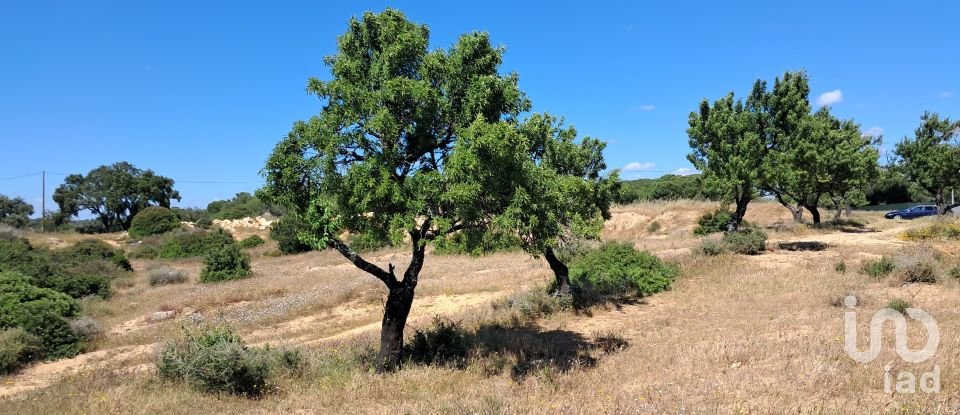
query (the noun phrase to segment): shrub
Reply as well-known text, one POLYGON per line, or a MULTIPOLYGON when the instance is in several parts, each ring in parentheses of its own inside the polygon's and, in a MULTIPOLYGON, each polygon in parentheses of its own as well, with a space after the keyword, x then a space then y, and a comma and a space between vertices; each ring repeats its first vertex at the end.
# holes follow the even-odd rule
POLYGON ((704 238, 701 242, 699 249, 704 255, 713 256, 719 255, 726 251, 722 243, 719 239, 711 238, 704 238))
POLYGON ((492 308, 496 311, 512 313, 516 313, 516 316, 510 316, 513 322, 521 324, 533 321, 538 318, 550 315, 573 307, 569 296, 556 296, 551 294, 552 290, 545 287, 538 287, 529 291, 515 293, 502 299, 496 301, 491 304, 492 308))
POLYGON ((707 235, 712 233, 725 232, 732 218, 733 213, 725 209, 719 209, 713 212, 709 212, 703 215, 699 218, 697 227, 694 230, 694 235, 700 236, 707 235))
POLYGON ((898 278, 905 283, 936 283, 940 266, 939 261, 929 247, 923 247, 921 246, 899 252, 895 256, 893 261, 895 265, 898 278))
POLYGON ((470 337, 466 331, 462 329, 457 322, 446 320, 438 316, 433 319, 432 327, 426 330, 416 330, 410 341, 405 347, 405 353, 412 362, 423 364, 464 366, 471 344, 470 337))
POLYGON ((875 278, 880 278, 891 274, 895 268, 894 262, 888 256, 884 256, 879 259, 864 263, 862 270, 865 274, 875 278))
POLYGON ((15 372, 25 364, 38 358, 41 351, 40 339, 21 328, 18 327, 0 330, 0 374, 7 374, 15 372))
POLYGON ((196 332, 185 329, 183 337, 166 343, 162 346, 156 363, 159 376, 166 380, 183 382, 200 391, 210 393, 224 392, 253 397, 263 394, 268 388, 267 381, 270 369, 268 361, 255 349, 248 348, 240 337, 232 332, 229 327, 218 326, 200 329, 196 332))
POLYGON ((762 230, 749 226, 739 228, 736 232, 725 233, 721 240, 724 249, 740 254, 749 255, 755 255, 765 250, 767 236, 762 230))
POLYGON ((35 248, 25 239, 8 240, 0 238, 0 271, 13 271, 28 277, 31 284, 44 288, 48 288, 65 293, 75 298, 80 298, 95 295, 105 298, 110 296, 110 280, 126 274, 129 263, 120 251, 114 249, 101 240, 85 241, 67 249, 59 251, 35 248))
POLYGON ((575 298, 583 304, 611 296, 628 295, 648 295, 668 289, 679 273, 677 266, 664 263, 657 257, 647 252, 638 251, 629 243, 608 242, 572 261, 570 268, 570 278, 575 298))
POLYGON ((948 275, 951 278, 956 280, 960 280, 960 267, 954 267, 949 270, 948 275))
POLYGON ((113 247, 106 242, 98 239, 87 239, 77 243, 63 251, 68 258, 75 262, 85 262, 98 259, 108 261, 123 271, 133 271, 132 267, 129 261, 125 256, 122 250, 113 247))
POLYGON ((888 303, 887 308, 892 309, 902 314, 905 313, 907 308, 910 308, 910 304, 906 301, 899 298, 897 298, 892 300, 888 303))
POLYGON ((168 208, 156 206, 152 206, 144 209, 138 213, 133 218, 128 233, 131 237, 138 238, 166 233, 180 227, 180 219, 177 214, 168 208))
POLYGON ((231 245, 235 243, 234 239, 230 233, 217 227, 215 230, 207 231, 187 231, 178 233, 174 233, 164 238, 160 247, 157 253, 157 257, 162 258, 184 258, 204 256, 226 245, 231 245))
POLYGON ((95 320, 89 317, 82 317, 78 319, 70 321, 69 324, 70 329, 82 340, 91 340, 101 335, 102 333, 102 329, 99 323, 95 320))
POLYGON ((479 256, 504 251, 516 250, 520 248, 521 244, 520 240, 515 236, 499 232, 483 232, 470 230, 466 230, 449 235, 444 238, 439 238, 434 241, 435 253, 445 255, 464 255, 479 256))
POLYGON ((913 241, 943 239, 952 240, 960 239, 960 223, 944 221, 942 220, 919 227, 909 229, 901 233, 900 238, 904 240, 913 241))
POLYGON ((284 254, 293 254, 311 251, 312 249, 309 245, 300 241, 297 233, 305 227, 301 219, 294 216, 287 215, 272 223, 270 238, 278 242, 278 249, 284 254))
POLYGON ((150 270, 148 273, 148 277, 150 285, 153 286, 171 284, 176 284, 186 282, 188 279, 187 273, 184 271, 169 267, 161 267, 150 270))
POLYGON ((54 290, 33 285, 28 277, 12 272, 0 272, 0 329, 19 327, 40 339, 42 358, 72 357, 80 352, 79 338, 71 329, 67 319, 75 316, 79 310, 75 300, 63 293, 54 290))
POLYGON ((662 226, 660 222, 655 220, 650 223, 647 227, 647 232, 651 234, 653 234, 661 230, 662 226))
POLYGON ((846 272, 847 268, 846 263, 842 261, 835 263, 835 271, 842 274, 846 272))
POLYGON ((204 267, 200 274, 199 281, 205 283, 233 280, 245 278, 251 275, 251 272, 248 255, 240 251, 239 247, 235 244, 229 244, 208 253, 204 259, 204 267))
POLYGON ((367 233, 362 233, 360 234, 353 234, 348 237, 347 244, 355 251, 361 253, 374 251, 385 247, 390 246, 389 238, 385 236, 379 236, 367 233))
POLYGON ((253 235, 244 239, 239 242, 239 247, 243 249, 247 249, 256 247, 265 243, 264 239, 257 235, 253 235))

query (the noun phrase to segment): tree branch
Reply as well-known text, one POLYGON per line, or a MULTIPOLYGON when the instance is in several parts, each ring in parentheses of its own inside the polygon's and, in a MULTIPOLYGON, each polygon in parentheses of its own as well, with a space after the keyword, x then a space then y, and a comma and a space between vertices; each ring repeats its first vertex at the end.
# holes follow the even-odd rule
POLYGON ((399 284, 395 274, 395 267, 392 263, 387 265, 390 270, 386 271, 374 264, 367 261, 361 257, 348 246, 342 242, 339 238, 330 235, 328 244, 358 268, 370 274, 379 279, 389 288, 393 288, 399 284))

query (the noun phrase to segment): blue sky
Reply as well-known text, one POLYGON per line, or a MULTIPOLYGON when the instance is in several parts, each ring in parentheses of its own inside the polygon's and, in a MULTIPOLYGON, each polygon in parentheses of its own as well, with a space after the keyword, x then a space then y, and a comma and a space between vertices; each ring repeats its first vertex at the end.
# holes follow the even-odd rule
MULTIPOLYGON (((770 80, 788 70, 806 69, 811 77, 812 101, 827 98, 838 116, 857 119, 865 130, 883 131, 885 150, 914 130, 924 110, 960 118, 960 56, 955 52, 960 38, 960 6, 954 2, 689 2, 583 2, 579 4, 502 2, 130 2, 59 2, 31 1, 0 4, 0 179, 39 172, 84 173, 102 164, 125 160, 175 179, 185 206, 205 206, 208 202, 257 188, 263 182, 258 173, 274 144, 285 135, 293 121, 309 117, 320 109, 318 101, 303 92, 308 76, 328 77, 321 57, 335 52, 336 40, 350 17, 389 6, 403 10, 411 20, 430 26, 432 47, 448 47, 460 33, 482 30, 507 49, 502 71, 516 71, 536 110, 561 115, 582 134, 610 141, 606 156, 611 167, 627 167, 625 177, 652 177, 687 167, 686 119, 702 98, 717 99, 732 90, 744 95, 757 77, 770 80)), ((23 197, 40 207, 40 179, 33 176, 0 181, 0 194, 23 197)), ((48 194, 63 181, 61 175, 49 174, 48 194)))

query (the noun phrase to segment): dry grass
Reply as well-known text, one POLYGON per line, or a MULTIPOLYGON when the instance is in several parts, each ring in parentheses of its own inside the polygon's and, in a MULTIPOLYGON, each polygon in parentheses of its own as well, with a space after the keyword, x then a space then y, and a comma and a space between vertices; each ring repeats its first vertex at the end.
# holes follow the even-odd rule
MULTIPOLYGON (((960 282, 896 285, 858 273, 861 264, 912 244, 897 237, 905 228, 923 224, 885 221, 876 213, 858 213, 870 230, 789 228, 790 214, 774 203, 752 203, 747 219, 768 229, 770 251, 758 256, 723 255, 707 257, 690 253, 700 240, 691 234, 698 216, 717 207, 707 202, 668 202, 617 207, 603 234, 606 239, 626 240, 679 262, 684 274, 671 290, 637 302, 580 314, 562 312, 536 320, 522 332, 499 334, 500 341, 521 338, 531 347, 552 338, 568 349, 604 344, 605 332, 622 336, 630 346, 605 354, 599 345, 589 351, 596 365, 544 366, 519 379, 503 368, 517 363, 518 354, 476 356, 464 369, 414 365, 393 376, 372 375, 363 364, 350 359, 374 343, 383 288, 330 252, 253 260, 256 278, 208 287, 187 284, 148 288, 145 274, 138 273, 136 284, 105 303, 88 305, 109 331, 163 307, 193 308, 201 316, 231 318, 250 343, 300 345, 312 356, 312 369, 303 377, 278 379, 278 390, 257 401, 225 396, 201 395, 185 387, 159 382, 150 371, 150 346, 122 346, 151 343, 170 335, 183 320, 148 325, 136 323, 130 332, 115 333, 81 367, 88 368, 44 387, 0 401, 0 413, 196 413, 196 408, 219 413, 717 413, 957 413, 960 394, 960 316, 956 312, 960 282), (864 344, 870 315, 898 297, 936 317, 942 338, 935 359, 918 365, 904 364, 893 351, 892 330, 887 328, 882 356, 870 364, 857 364, 843 352, 843 297, 856 295, 860 341, 864 344), (883 390, 884 364, 918 373, 939 365, 943 390, 938 394, 886 394, 883 390), (305 295, 303 303, 262 316, 254 311, 287 303, 305 295), (663 225, 655 236, 646 231, 654 219, 663 225), (847 264, 847 273, 834 268, 840 260, 847 264)), ((444 315, 475 331, 501 319, 489 304, 494 299, 543 283, 550 275, 544 263, 518 254, 501 254, 480 258, 429 256, 413 313, 410 329, 427 327, 434 313, 444 315)), ((386 250, 371 255, 379 263, 405 263, 406 251, 386 250)), ((943 264, 956 264, 955 248, 945 242, 938 244, 943 264)), ((909 324, 910 345, 916 349, 926 340, 918 324, 909 324)), ((39 364, 21 377, 0 378, 0 382, 31 382, 39 364)), ((182 260, 168 265, 195 273, 197 263, 182 260)))

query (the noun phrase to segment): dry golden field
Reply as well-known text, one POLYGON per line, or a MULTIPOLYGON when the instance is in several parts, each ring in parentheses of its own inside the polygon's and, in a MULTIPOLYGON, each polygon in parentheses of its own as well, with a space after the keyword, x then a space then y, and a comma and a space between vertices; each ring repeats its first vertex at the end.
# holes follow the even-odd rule
MULTIPOLYGON (((117 282, 117 292, 110 300, 85 302, 85 310, 102 324, 105 332, 93 351, 71 359, 35 364, 14 376, 0 377, 0 414, 164 414, 249 413, 253 414, 414 413, 960 413, 960 283, 945 276, 937 284, 902 284, 896 276, 876 279, 861 272, 862 263, 921 244, 900 239, 900 232, 937 219, 902 222, 886 221, 878 213, 856 212, 867 226, 821 229, 791 225, 788 212, 775 203, 752 203, 746 220, 765 227, 770 238, 764 254, 705 256, 696 251, 701 240, 691 233, 700 215, 717 207, 714 203, 682 201, 643 203, 615 208, 602 238, 625 241, 679 264, 683 274, 670 291, 635 301, 579 312, 561 312, 518 326, 490 324, 505 317, 490 305, 499 299, 546 284, 552 276, 545 262, 516 252, 477 257, 427 255, 408 330, 427 327, 435 315, 447 317, 502 343, 502 354, 473 356, 465 368, 409 365, 394 375, 378 375, 349 357, 375 346, 384 291, 380 282, 353 267, 333 251, 274 258, 259 255, 270 247, 254 250, 254 278, 221 284, 185 284, 151 287, 145 274, 152 261, 134 261, 137 277, 117 282), (157 380, 153 366, 157 345, 198 321, 227 321, 251 344, 301 348, 312 363, 303 375, 278 378, 272 392, 257 400, 225 395, 204 395, 184 386, 157 380), (886 325, 880 357, 866 365, 853 361, 844 350, 844 297, 856 295, 860 345, 865 347, 870 316, 898 297, 934 316, 940 329, 939 347, 933 358, 920 364, 907 364, 895 354, 892 325, 886 325), (939 367, 939 393, 885 393, 885 366, 893 373, 921 374, 939 367), (178 318, 152 324, 147 317, 160 310, 176 310, 178 318), (626 340, 626 347, 604 347, 609 338, 626 340), (529 356, 565 357, 537 361, 529 356)), ((960 264, 958 242, 925 243, 920 249, 937 252, 945 270, 960 264)), ((406 262, 406 250, 390 249, 367 255, 379 264, 406 262)), ((909 346, 916 350, 927 340, 921 325, 908 319, 909 346)), ((199 260, 165 262, 197 278, 199 260)))

